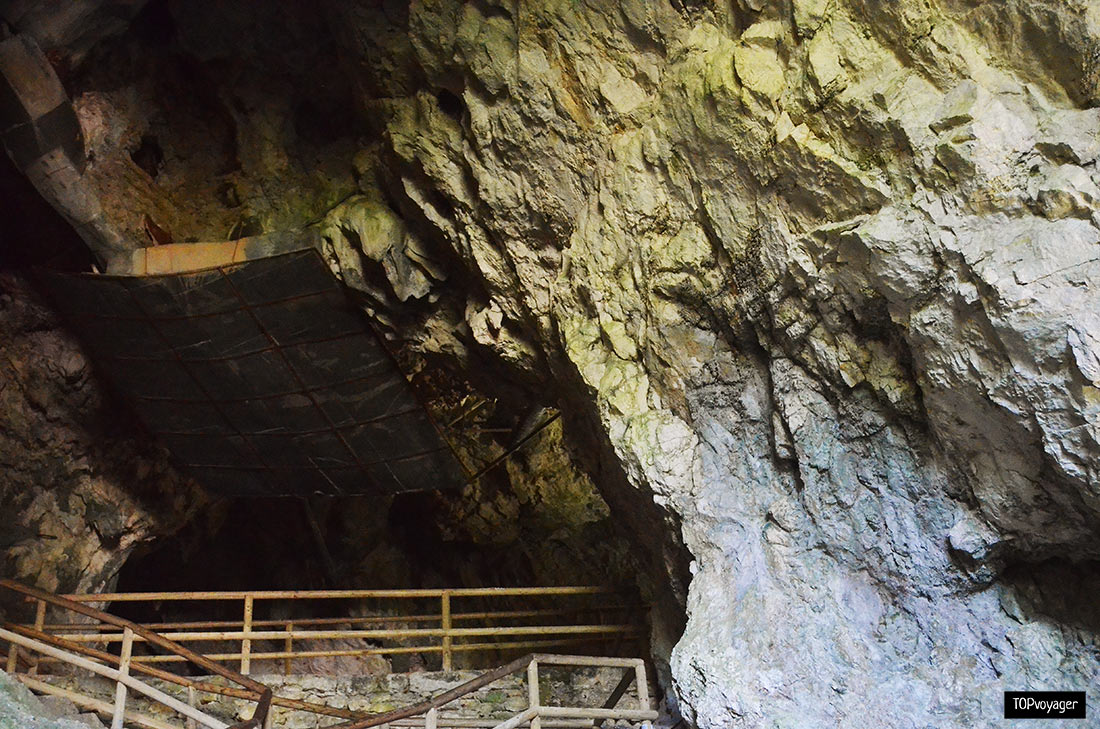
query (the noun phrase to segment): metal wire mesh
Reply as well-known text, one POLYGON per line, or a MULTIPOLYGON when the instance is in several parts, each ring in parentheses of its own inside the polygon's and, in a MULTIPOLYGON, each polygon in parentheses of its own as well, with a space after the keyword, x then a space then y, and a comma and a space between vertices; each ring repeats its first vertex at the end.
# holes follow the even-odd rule
POLYGON ((162 439, 177 465, 215 492, 237 495, 279 495, 379 493, 460 487, 465 482, 461 467, 391 356, 315 250, 310 249, 196 271, 154 276, 46 274, 42 277, 49 294, 87 346, 94 361, 130 401, 145 424, 162 439))

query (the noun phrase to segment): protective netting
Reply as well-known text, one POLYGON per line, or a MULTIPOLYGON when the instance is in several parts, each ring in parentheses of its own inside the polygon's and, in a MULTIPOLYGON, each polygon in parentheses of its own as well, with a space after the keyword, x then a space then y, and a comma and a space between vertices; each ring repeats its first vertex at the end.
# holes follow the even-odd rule
POLYGON ((43 277, 52 299, 84 341, 94 361, 132 403, 145 424, 160 437, 179 467, 216 492, 239 495, 289 495, 393 492, 458 487, 464 482, 462 469, 395 362, 316 251, 309 249, 197 271, 154 276, 121 276, 50 274, 43 277))

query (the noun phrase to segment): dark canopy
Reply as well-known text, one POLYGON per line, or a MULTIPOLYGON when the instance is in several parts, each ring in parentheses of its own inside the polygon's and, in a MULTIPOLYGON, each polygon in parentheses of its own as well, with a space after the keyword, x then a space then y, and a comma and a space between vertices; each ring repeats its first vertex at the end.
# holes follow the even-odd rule
POLYGON ((85 342, 94 360, 167 447, 177 464, 215 492, 237 495, 289 495, 393 492, 458 487, 464 482, 462 469, 400 370, 315 249, 309 249, 196 271, 154 276, 123 276, 48 274, 43 278, 53 300, 85 342))

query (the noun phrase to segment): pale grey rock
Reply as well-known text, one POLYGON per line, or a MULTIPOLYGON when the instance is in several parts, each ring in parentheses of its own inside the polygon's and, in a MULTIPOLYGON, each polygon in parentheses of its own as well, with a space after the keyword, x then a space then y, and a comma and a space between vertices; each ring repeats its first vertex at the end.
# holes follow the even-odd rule
POLYGON ((694 559, 686 630, 671 653, 671 678, 683 710, 700 727, 999 726, 1001 688, 1093 685, 1100 673, 1094 649, 1098 624, 1076 618, 1085 603, 1030 587, 1062 561, 1079 561, 1088 584, 1098 556, 1098 256, 1096 146, 1095 78, 1088 64, 1058 64, 1054 47, 1094 48, 1097 38, 1093 11, 1014 2, 1017 21, 993 22, 990 8, 954 15, 955 5, 805 0, 781 12, 743 3, 729 11, 660 4, 529 4, 507 8, 515 45, 500 42, 493 69, 448 37, 459 6, 443 2, 411 6, 410 35, 429 83, 452 89, 464 83, 462 117, 448 118, 423 94, 392 105, 387 140, 404 192, 426 227, 448 242, 490 295, 465 309, 475 337, 510 362, 524 363, 492 340, 504 321, 525 323, 516 337, 541 349, 568 398, 591 401, 619 464, 641 495, 665 509, 694 559))

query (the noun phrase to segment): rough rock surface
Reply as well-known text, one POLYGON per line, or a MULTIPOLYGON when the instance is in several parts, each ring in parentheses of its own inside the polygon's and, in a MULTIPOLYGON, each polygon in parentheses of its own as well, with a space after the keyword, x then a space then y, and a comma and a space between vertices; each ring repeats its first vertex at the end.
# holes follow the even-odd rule
POLYGON ((80 714, 78 709, 69 702, 52 698, 36 697, 24 686, 0 670, 0 729, 102 729, 103 725, 93 713, 80 714))
POLYGON ((412 93, 397 83, 374 106, 387 120, 382 160, 403 215, 445 240, 485 292, 476 311, 497 311, 497 331, 477 342, 513 362, 518 351, 547 364, 564 402, 594 402, 604 431, 631 483, 677 517, 694 560, 687 629, 672 654, 672 674, 684 711, 700 726, 991 726, 999 723, 1001 689, 1097 685, 1096 614, 1074 585, 1047 577, 1057 569, 1095 585, 1100 507, 1100 295, 1100 221, 1097 186, 1100 17, 1091 3, 876 2, 869 0, 713 3, 470 3, 412 2, 407 33, 380 41, 367 22, 356 23, 362 63, 415 57, 429 87, 412 93))
POLYGON ((133 422, 118 414, 119 408, 101 388, 80 348, 25 281, 9 274, 0 274, 0 468, 4 472, 0 485, 0 573, 53 591, 91 591, 107 589, 135 545, 175 531, 203 500, 198 490, 168 467, 164 453, 136 434, 133 422))
MULTIPOLYGON (((671 653, 671 677, 685 714, 700 727, 892 726, 905 728, 997 726, 1002 689, 1088 687, 1100 681, 1095 590, 1100 581, 1100 294, 1100 141, 1100 10, 1088 0, 750 0, 389 2, 320 2, 336 52, 370 131, 348 163, 365 199, 334 208, 323 223, 335 268, 370 298, 369 310, 399 338, 493 386, 524 392, 568 412, 567 432, 612 511, 651 557, 640 579, 675 603, 680 540, 693 558, 686 631, 656 636, 657 655, 671 653)), ((295 190, 304 167, 279 162, 282 111, 264 106, 254 116, 236 109, 234 137, 255 153, 248 180, 278 179, 276 196, 295 190)), ((300 207, 259 196, 278 224, 315 222, 300 207)), ((210 181, 174 188, 176 196, 216 199, 210 181)))

